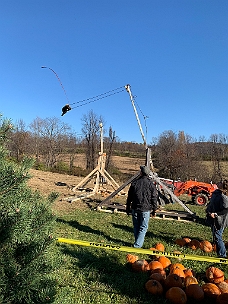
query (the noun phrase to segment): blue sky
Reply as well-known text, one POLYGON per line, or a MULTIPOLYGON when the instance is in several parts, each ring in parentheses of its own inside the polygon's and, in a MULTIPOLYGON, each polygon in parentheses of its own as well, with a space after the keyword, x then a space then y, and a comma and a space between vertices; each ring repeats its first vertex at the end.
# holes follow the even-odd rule
POLYGON ((0 61, 1 65, 0 82, 0 113, 15 122, 21 119, 28 125, 36 118, 58 117, 73 128, 77 134, 81 134, 81 118, 91 110, 105 119, 105 130, 112 126, 120 140, 143 142, 128 92, 124 91, 120 93, 74 109, 61 117, 61 108, 69 101, 73 108, 77 102, 129 84, 134 95, 141 124, 148 144, 166 130, 183 131, 197 139, 202 135, 208 139, 211 134, 222 133, 227 135, 228 121, 228 0, 220 0, 101 0, 1 0, 0 7, 0 61), (61 81, 56 76, 50 69, 54 70, 61 81), (43 65, 49 69, 41 69, 43 65))

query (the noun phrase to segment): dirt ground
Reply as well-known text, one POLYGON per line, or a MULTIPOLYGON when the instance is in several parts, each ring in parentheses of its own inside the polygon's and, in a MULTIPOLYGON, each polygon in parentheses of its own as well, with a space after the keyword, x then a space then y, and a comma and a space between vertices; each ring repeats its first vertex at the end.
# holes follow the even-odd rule
MULTIPOLYGON (((55 173, 47 172, 39 170, 30 169, 31 178, 28 182, 28 185, 34 190, 38 190, 43 196, 47 197, 50 193, 55 192, 59 193, 59 196, 55 202, 53 206, 54 209, 59 212, 66 212, 74 209, 76 204, 71 204, 64 199, 68 198, 75 194, 71 189, 71 186, 74 186, 81 181, 81 178, 69 175, 55 173)), ((82 207, 81 205, 80 203, 80 207, 82 207)))
MULTIPOLYGON (((39 170, 31 169, 30 170, 31 179, 28 181, 28 185, 34 190, 37 190, 46 197, 52 192, 56 192, 60 194, 53 206, 54 210, 61 213, 67 213, 72 211, 77 208, 88 208, 84 200, 73 201, 69 203, 68 199, 76 197, 82 193, 73 191, 72 189, 81 182, 84 178, 75 176, 63 174, 47 172, 39 170)), ((125 173, 129 173, 133 175, 139 170, 139 166, 144 164, 144 160, 135 158, 121 157, 113 157, 113 162, 116 167, 120 170, 125 173)), ((85 166, 85 160, 83 156, 79 156, 73 164, 76 165, 85 166)), ((93 189, 95 180, 91 178, 91 181, 85 186, 93 189)), ((105 186, 107 190, 106 196, 113 192, 115 190, 109 186, 105 186)), ((104 196, 103 197, 99 197, 104 200, 104 196)), ((117 184, 120 186, 123 184, 117 184)))

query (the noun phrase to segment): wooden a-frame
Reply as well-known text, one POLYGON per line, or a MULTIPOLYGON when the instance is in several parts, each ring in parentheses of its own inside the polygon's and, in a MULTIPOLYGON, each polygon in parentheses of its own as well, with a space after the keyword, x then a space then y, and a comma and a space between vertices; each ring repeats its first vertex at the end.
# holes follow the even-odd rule
MULTIPOLYGON (((103 183, 110 185, 113 189, 115 191, 120 188, 119 184, 115 181, 105 168, 106 155, 107 154, 103 152, 103 125, 104 124, 100 123, 101 151, 99 152, 98 163, 95 169, 90 172, 87 176, 72 189, 75 193, 78 189, 78 191, 82 191, 84 190, 83 194, 81 194, 76 197, 72 197, 65 199, 70 202, 89 197, 94 195, 100 192, 104 191, 103 183), (84 188, 95 176, 95 184, 93 190, 87 193, 85 188, 84 188)), ((121 190, 117 191, 120 192, 121 190)))

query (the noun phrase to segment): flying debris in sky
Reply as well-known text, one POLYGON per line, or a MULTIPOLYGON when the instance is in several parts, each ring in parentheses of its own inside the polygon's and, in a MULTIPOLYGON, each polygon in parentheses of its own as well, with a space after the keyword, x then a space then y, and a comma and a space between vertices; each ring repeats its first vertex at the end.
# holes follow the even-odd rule
POLYGON ((62 108, 62 112, 61 116, 65 115, 67 112, 71 110, 71 108, 69 104, 67 104, 62 108))

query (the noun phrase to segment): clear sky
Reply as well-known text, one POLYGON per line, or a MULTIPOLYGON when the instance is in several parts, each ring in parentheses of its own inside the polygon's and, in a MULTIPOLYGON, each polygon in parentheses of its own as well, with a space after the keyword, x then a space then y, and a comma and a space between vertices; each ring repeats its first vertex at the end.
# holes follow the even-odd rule
POLYGON ((73 128, 79 135, 81 131, 81 118, 91 110, 105 119, 105 130, 111 126, 121 141, 134 141, 140 143, 142 139, 129 95, 126 90, 118 94, 75 108, 62 117, 61 108, 69 102, 74 108, 78 101, 90 98, 129 84, 136 103, 140 121, 148 144, 166 130, 183 131, 197 139, 202 135, 208 139, 211 134, 221 133, 228 135, 228 0, 222 0, 10 0, 0 0, 0 61, 1 65, 0 82, 0 113, 15 122, 21 119, 28 125, 36 118, 58 117, 73 128), (41 69, 43 65, 50 69, 41 69))

